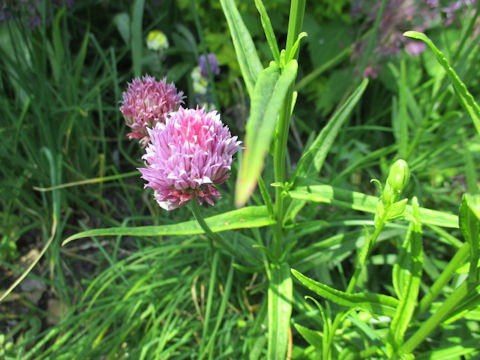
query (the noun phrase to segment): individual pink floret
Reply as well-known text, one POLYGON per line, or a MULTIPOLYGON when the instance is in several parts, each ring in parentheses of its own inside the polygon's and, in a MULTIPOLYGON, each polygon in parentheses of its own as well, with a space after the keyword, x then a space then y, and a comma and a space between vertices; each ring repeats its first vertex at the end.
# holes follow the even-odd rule
POLYGON ((236 136, 232 137, 228 127, 223 124, 217 112, 207 112, 203 109, 186 109, 180 108, 177 112, 169 114, 164 123, 159 123, 152 129, 148 130, 150 142, 146 148, 146 154, 142 157, 145 161, 146 168, 139 169, 142 174, 142 178, 148 182, 145 186, 153 189, 155 198, 159 205, 166 210, 171 210, 179 207, 196 197, 201 205, 204 201, 213 206, 215 198, 219 198, 220 194, 214 185, 222 184, 229 176, 233 155, 238 151, 240 144, 236 136))
POLYGON ((157 122, 164 122, 169 113, 177 110, 183 101, 183 92, 177 92, 176 88, 174 84, 167 84, 166 79, 157 82, 153 76, 145 75, 142 79, 136 78, 129 84, 127 89, 123 94, 122 104, 120 109, 126 121, 126 123, 133 131, 126 135, 131 139, 137 137, 144 148, 149 141, 148 128, 154 128, 157 122))

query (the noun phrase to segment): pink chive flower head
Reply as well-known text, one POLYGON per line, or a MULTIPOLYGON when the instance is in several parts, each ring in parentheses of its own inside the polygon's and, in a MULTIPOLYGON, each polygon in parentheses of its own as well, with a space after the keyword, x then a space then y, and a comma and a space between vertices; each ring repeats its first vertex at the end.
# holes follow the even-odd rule
POLYGON ((240 144, 236 136, 232 137, 228 128, 221 121, 217 111, 207 112, 203 109, 188 109, 180 108, 177 112, 173 113, 162 123, 157 123, 156 127, 148 130, 150 142, 146 148, 146 153, 143 157, 146 167, 138 169, 142 174, 142 178, 147 181, 145 187, 153 188, 155 198, 159 205, 166 210, 171 210, 179 207, 196 197, 200 204, 205 202, 213 206, 215 198, 219 198, 220 194, 215 186, 222 183, 228 179, 233 156, 239 149, 240 144))
POLYGON ((167 84, 166 79, 158 81, 152 76, 146 75, 141 79, 136 77, 129 85, 127 89, 123 94, 120 109, 125 119, 126 123, 133 131, 126 135, 131 139, 136 138, 140 139, 140 143, 145 147, 149 140, 148 128, 153 128, 159 122, 165 122, 166 117, 172 112, 177 110, 183 101, 183 92, 177 92, 176 88, 174 84, 167 84))

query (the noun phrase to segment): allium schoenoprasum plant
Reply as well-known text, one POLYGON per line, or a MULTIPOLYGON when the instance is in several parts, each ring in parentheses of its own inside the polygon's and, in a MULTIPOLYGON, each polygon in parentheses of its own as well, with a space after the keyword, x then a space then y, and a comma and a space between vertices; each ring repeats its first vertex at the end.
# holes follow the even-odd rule
MULTIPOLYGON (((352 87, 321 131, 308 142, 296 162, 289 157, 289 130, 300 96, 295 89, 301 41, 307 34, 302 32, 306 0, 292 0, 285 47, 280 49, 266 8, 261 0, 255 0, 271 57, 268 64, 262 62, 251 36, 233 0, 220 0, 250 103, 250 112, 242 144, 223 123, 221 111, 182 107, 182 96, 172 84, 146 76, 134 79, 126 90, 121 107, 126 123, 135 131, 128 136, 140 139, 144 164, 139 170, 153 202, 169 213, 190 208, 193 220, 150 226, 132 227, 126 226, 89 230, 69 236, 64 244, 80 238, 104 236, 164 237, 166 245, 147 255, 168 260, 186 250, 178 262, 186 265, 181 270, 167 263, 150 267, 142 252, 112 265, 112 272, 99 277, 82 298, 98 298, 101 306, 108 307, 118 285, 113 283, 110 296, 100 299, 114 277, 128 286, 135 279, 134 286, 123 292, 120 301, 131 304, 130 309, 108 313, 100 333, 88 339, 91 358, 103 356, 101 342, 119 344, 108 353, 113 359, 121 346, 138 358, 182 358, 182 350, 194 347, 186 358, 291 359, 418 359, 473 358, 478 355, 478 328, 470 323, 477 318, 480 303, 478 266, 479 262, 480 197, 476 178, 476 168, 466 140, 477 141, 480 130, 480 109, 474 98, 444 55, 425 34, 411 31, 403 34, 426 44, 442 70, 431 86, 433 94, 451 86, 449 95, 462 105, 462 115, 456 138, 464 138, 465 154, 465 181, 469 187, 458 205, 458 215, 421 206, 422 198, 408 188, 422 176, 416 173, 423 162, 449 155, 448 138, 435 138, 443 118, 424 119, 415 100, 416 93, 407 88, 405 63, 392 71, 399 83, 398 102, 394 101, 393 136, 395 158, 387 161, 384 154, 379 165, 389 170, 385 181, 375 180, 379 197, 322 182, 321 173, 340 138, 349 118, 366 92, 370 80, 352 75, 352 87), (192 297, 199 309, 197 319, 186 310, 186 294, 178 289, 188 273, 199 275, 206 260, 210 274, 207 294, 197 295, 195 281, 192 287, 192 297), (235 288, 236 281, 252 275, 257 305, 251 307, 248 299, 240 302, 248 313, 248 329, 244 330, 246 319, 225 316, 245 294, 245 289, 235 288), (236 175, 234 194, 227 194, 229 209, 207 217, 221 204, 222 186, 228 185, 230 172, 236 175), (168 285, 169 293, 162 298, 155 297, 148 282, 164 267, 158 287, 168 285), (128 339, 129 329, 151 329, 136 348, 128 339), (440 264, 429 252, 439 246, 447 246, 452 256, 440 264), (420 145, 434 138, 439 150, 418 155, 412 144, 420 145), (113 336, 115 319, 122 315, 125 329, 120 338, 113 336), (267 178, 265 164, 273 164, 273 179, 267 178), (220 287, 221 301, 214 302, 216 287, 220 287), (411 131, 421 131, 426 138, 417 138, 411 131), (219 336, 234 340, 217 344, 219 336), (140 314, 133 309, 143 308, 140 314)), ((86 306, 85 316, 98 310, 93 301, 86 306)), ((59 342, 69 336, 61 333, 59 342)))

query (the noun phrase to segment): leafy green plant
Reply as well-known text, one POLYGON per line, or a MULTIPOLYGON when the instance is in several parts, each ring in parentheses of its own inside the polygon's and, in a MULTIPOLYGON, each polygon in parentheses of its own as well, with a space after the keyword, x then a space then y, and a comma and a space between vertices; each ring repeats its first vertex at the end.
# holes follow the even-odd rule
MULTIPOLYGON (((89 246, 97 251, 76 257, 105 269, 80 280, 75 267, 68 267, 70 285, 62 285, 67 310, 60 320, 47 313, 54 325, 16 334, 37 321, 38 308, 2 340, 0 353, 10 359, 130 358, 144 359, 235 358, 261 359, 440 359, 478 356, 479 268, 479 206, 476 164, 478 153, 477 104, 459 76, 468 66, 456 71, 425 35, 411 32, 405 33, 427 43, 441 63, 432 79, 416 75, 421 63, 409 60, 405 54, 386 65, 392 80, 388 96, 379 82, 355 76, 348 78, 348 87, 327 100, 336 108, 325 121, 305 99, 302 89, 313 87, 319 74, 328 74, 333 85, 339 80, 331 69, 353 51, 351 43, 307 74, 302 67, 303 25, 307 5, 305 0, 291 0, 285 46, 279 46, 285 30, 277 28, 273 10, 278 6, 257 0, 240 8, 256 5, 258 25, 265 38, 259 43, 250 20, 233 0, 222 0, 211 7, 223 10, 239 66, 231 72, 241 73, 250 105, 242 152, 231 169, 237 180, 226 184, 222 199, 212 208, 200 207, 195 198, 186 206, 166 213, 142 195, 142 185, 131 181, 133 167, 141 166, 137 148, 122 145, 123 131, 113 125, 114 143, 103 134, 98 145, 73 135, 97 130, 92 123, 80 132, 74 119, 62 125, 73 134, 64 139, 45 119, 46 135, 54 145, 41 148, 32 135, 18 130, 33 106, 40 115, 43 111, 14 80, 21 73, 7 56, 2 64, 8 71, 8 91, 14 91, 19 101, 5 111, 18 138, 9 139, 10 144, 26 148, 31 159, 14 155, 7 145, 2 149, 5 159, 17 159, 31 167, 42 166, 34 181, 43 204, 28 207, 52 214, 51 232, 44 231, 45 249, 54 245, 53 268, 61 275, 60 259, 89 246), (115 175, 106 177, 99 153, 108 154, 110 150, 124 156, 109 168, 115 175), (98 218, 103 225, 71 220, 80 212, 98 218), (99 185, 96 194, 78 190, 99 185), (460 111, 454 93, 470 119, 460 111), (443 82, 446 73, 454 88, 443 82), (79 149, 79 155, 71 155, 71 148, 79 149), (91 169, 91 160, 102 170, 91 169)), ((93 107, 91 95, 101 104, 100 90, 111 92, 119 99, 119 82, 142 73, 144 66, 142 17, 147 1, 134 1, 124 46, 117 60, 114 50, 103 50, 88 28, 75 61, 60 30, 64 13, 57 13, 50 36, 45 29, 41 39, 45 42, 44 63, 52 72, 43 91, 68 88, 65 98, 87 103, 102 115, 101 106, 93 107), (99 60, 88 64, 88 69, 108 69, 97 82, 82 69, 92 47, 98 52, 99 60), (118 75, 117 61, 127 61, 132 68, 118 75), (84 89, 90 79, 95 90, 84 89)), ((191 28, 196 29, 202 53, 207 50, 211 34, 201 26, 212 17, 197 1, 182 1, 177 5, 184 10, 193 5, 190 28, 183 23, 170 32, 180 53, 196 43, 191 28)), ((9 199, 1 220, 21 214, 13 194, 9 199)), ((383 9, 368 37, 370 52, 375 44, 383 9)), ((326 3, 329 18, 341 13, 344 3, 326 3)), ((463 43, 462 57, 478 60, 478 53, 463 43)), ((12 227, 6 236, 18 237, 30 229, 12 227)), ((126 12, 112 20, 122 34, 126 12)), ((118 123, 117 107, 110 104, 108 116, 118 123)), ((5 168, 6 179, 16 175, 5 168)), ((47 73, 39 66, 39 77, 47 73)))

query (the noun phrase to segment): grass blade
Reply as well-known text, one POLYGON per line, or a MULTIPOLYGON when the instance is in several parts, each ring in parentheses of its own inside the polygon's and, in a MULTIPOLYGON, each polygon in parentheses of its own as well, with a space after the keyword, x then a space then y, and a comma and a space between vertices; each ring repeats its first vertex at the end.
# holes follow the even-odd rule
POLYGON ((368 293, 361 293, 351 294, 337 290, 308 278, 296 270, 292 269, 292 274, 306 287, 318 295, 336 303, 337 304, 351 308, 358 308, 368 312, 375 316, 379 315, 394 316, 398 304, 398 300, 392 297, 380 294, 368 293))
POLYGON ((319 173, 322 167, 326 157, 338 134, 341 128, 362 96, 368 84, 368 79, 364 79, 362 82, 342 106, 332 117, 311 145, 308 150, 304 153, 299 161, 297 168, 290 182, 292 185, 297 177, 308 177, 319 173))
POLYGON ((144 6, 145 0, 135 0, 133 6, 131 28, 131 48, 132 54, 133 72, 135 77, 139 77, 142 72, 142 49, 143 45, 142 26, 144 6))
MULTIPOLYGON (((307 181, 313 185, 298 186, 288 192, 289 196, 294 199, 325 203, 370 213, 375 213, 378 201, 377 197, 368 195, 361 193, 333 187, 329 185, 315 184, 311 181, 307 181)), ((458 228, 458 217, 452 214, 424 208, 419 208, 420 223, 452 228, 458 228)), ((408 205, 405 211, 408 215, 412 213, 412 206, 408 205)))
MULTIPOLYGON (((188 235, 201 234, 204 232, 195 220, 192 220, 171 225, 155 226, 127 227, 117 227, 89 230, 72 235, 65 240, 62 245, 64 245, 76 239, 94 236, 119 236, 117 235, 146 236, 179 235, 188 235)), ((213 232, 217 232, 235 229, 259 227, 273 225, 275 222, 268 214, 267 206, 251 206, 217 215, 204 219, 213 232)))
POLYGON ((425 34, 414 31, 408 31, 403 34, 404 36, 420 40, 426 43, 434 52, 438 62, 440 63, 445 70, 452 84, 456 94, 462 105, 470 116, 478 133, 480 134, 480 108, 467 88, 450 64, 445 56, 433 43, 425 34))
POLYGON ((255 0, 255 4, 259 13, 261 17, 261 21, 267 41, 268 43, 274 59, 278 65, 280 61, 280 54, 276 38, 270 19, 262 1, 263 0, 255 0))

